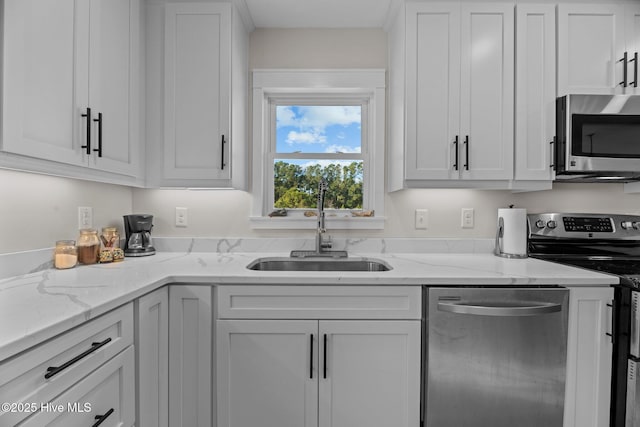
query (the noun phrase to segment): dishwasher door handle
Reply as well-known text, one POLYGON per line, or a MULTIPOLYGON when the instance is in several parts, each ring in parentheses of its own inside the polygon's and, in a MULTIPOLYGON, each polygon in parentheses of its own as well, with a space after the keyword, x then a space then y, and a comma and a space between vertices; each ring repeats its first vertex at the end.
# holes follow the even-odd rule
POLYGON ((456 303, 444 302, 438 302, 437 306, 438 310, 448 312, 459 314, 463 314, 487 316, 500 316, 504 317, 511 316, 534 316, 548 314, 558 312, 562 310, 561 304, 543 303, 537 305, 525 306, 515 304, 511 306, 507 305, 492 306, 456 303))

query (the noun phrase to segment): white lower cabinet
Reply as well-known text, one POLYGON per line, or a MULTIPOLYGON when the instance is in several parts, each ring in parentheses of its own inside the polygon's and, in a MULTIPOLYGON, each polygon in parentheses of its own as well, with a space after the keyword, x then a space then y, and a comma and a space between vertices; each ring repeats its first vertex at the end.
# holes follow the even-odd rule
POLYGON ((105 427, 130 427, 134 425, 135 417, 134 347, 128 347, 125 351, 117 355, 70 389, 52 401, 37 413, 18 426, 25 427, 39 427, 45 425, 49 427, 83 427, 99 425, 105 427))
POLYGON ((564 420, 564 427, 601 427, 609 425, 611 390, 612 354, 613 345, 611 339, 607 334, 611 333, 612 321, 611 303, 613 299, 613 287, 572 287, 570 291, 567 360, 566 386, 564 420))
POLYGON ((169 426, 174 427, 210 427, 212 423, 212 416, 215 412, 212 391, 212 331, 211 286, 203 286, 171 285, 169 289, 169 397, 169 426))
POLYGON ((324 427, 379 426, 418 427, 420 419, 420 289, 387 288, 394 297, 384 298, 384 287, 289 287, 288 298, 296 300, 296 316, 302 316, 308 308, 308 319, 291 318, 292 312, 273 310, 269 320, 250 318, 274 305, 282 305, 281 294, 284 287, 219 287, 218 312, 233 317, 249 317, 222 319, 216 321, 217 391, 218 427, 284 427, 319 426, 324 427), (398 310, 394 305, 410 296, 418 303, 405 318, 378 320, 369 312, 370 320, 329 320, 317 318, 324 316, 330 319, 355 302, 369 301, 359 308, 367 311, 366 305, 376 304, 381 317, 387 309, 398 310), (378 300, 368 297, 372 291, 378 294, 378 300))
POLYGON ((168 427, 169 401, 168 395, 169 379, 169 366, 168 345, 169 335, 168 330, 169 314, 168 287, 163 287, 138 299, 136 304, 137 326, 135 341, 136 349, 136 372, 138 384, 137 391, 137 412, 136 423, 137 427, 168 427))

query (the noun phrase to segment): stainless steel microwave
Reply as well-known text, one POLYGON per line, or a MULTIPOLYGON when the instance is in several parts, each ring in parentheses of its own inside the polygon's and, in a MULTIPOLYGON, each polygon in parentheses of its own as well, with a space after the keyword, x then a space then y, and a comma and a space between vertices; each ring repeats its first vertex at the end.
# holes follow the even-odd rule
POLYGON ((626 181, 640 180, 640 95, 568 95, 556 99, 556 118, 555 167, 557 180, 569 180, 587 182, 611 180, 626 181))

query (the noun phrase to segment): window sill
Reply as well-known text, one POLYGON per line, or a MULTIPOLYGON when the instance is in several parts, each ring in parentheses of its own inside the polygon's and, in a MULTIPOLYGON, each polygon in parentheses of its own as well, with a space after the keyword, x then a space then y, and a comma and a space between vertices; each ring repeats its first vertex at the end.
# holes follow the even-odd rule
MULTIPOLYGON (((317 221, 316 217, 250 217, 251 229, 317 229, 317 221)), ((326 217, 325 220, 326 229, 331 230, 380 230, 384 229, 385 217, 326 217)))

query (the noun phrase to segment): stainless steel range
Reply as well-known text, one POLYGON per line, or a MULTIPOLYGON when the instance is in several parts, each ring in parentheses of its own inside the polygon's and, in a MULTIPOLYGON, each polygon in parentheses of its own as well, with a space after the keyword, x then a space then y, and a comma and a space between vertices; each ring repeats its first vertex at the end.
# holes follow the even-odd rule
POLYGON ((528 214, 530 234, 529 239, 529 252, 532 257, 617 275, 620 277, 620 284, 615 286, 613 309, 613 359, 611 419, 610 427, 640 427, 640 216, 631 215, 567 213, 528 214))

